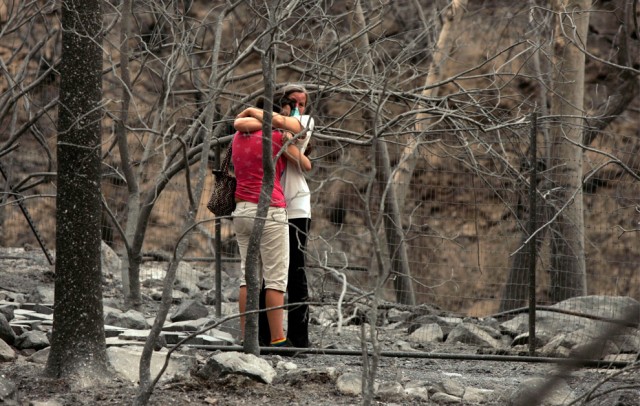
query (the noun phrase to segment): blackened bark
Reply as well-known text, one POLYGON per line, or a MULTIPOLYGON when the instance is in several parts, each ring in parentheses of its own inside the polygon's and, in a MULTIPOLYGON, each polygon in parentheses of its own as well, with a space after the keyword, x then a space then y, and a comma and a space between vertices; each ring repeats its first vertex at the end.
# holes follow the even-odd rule
POLYGON ((101 235, 100 149, 101 143, 102 56, 101 41, 102 11, 98 0, 69 0, 62 3, 62 55, 57 152, 58 159, 57 206, 55 303, 51 350, 45 372, 49 376, 61 378, 81 375, 84 383, 104 378, 108 363, 105 340, 102 302, 100 249, 101 235))

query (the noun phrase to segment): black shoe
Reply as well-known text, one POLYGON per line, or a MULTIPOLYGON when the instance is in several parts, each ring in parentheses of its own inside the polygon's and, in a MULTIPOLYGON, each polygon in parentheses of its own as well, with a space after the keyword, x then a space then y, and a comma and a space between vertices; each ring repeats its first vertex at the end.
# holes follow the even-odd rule
POLYGON ((310 348, 311 346, 308 340, 292 340, 291 338, 287 338, 287 340, 291 342, 292 346, 298 348, 310 348))

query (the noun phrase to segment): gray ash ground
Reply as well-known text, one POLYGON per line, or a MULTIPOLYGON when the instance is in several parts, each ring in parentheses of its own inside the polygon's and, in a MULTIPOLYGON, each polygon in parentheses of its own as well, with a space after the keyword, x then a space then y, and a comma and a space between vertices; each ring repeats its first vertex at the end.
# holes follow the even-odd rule
MULTIPOLYGON (((241 376, 230 376, 204 381, 194 376, 158 384, 150 400, 149 405, 259 405, 266 404, 289 405, 350 405, 362 403, 362 397, 340 394, 335 381, 320 374, 310 375, 305 379, 292 379, 281 371, 272 384, 262 384, 241 376)), ((459 381, 463 386, 495 390, 495 396, 485 405, 507 405, 512 392, 530 378, 551 376, 556 367, 552 364, 542 363, 400 357, 381 357, 378 369, 378 382, 396 382, 404 385, 409 382, 429 384, 448 379, 459 381)), ((17 385, 20 398, 19 405, 130 405, 136 395, 136 385, 116 378, 101 387, 77 389, 63 380, 50 380, 42 376, 43 366, 26 361, 27 354, 20 354, 17 361, 0 363, 0 374, 17 385)), ((28 294, 37 286, 54 283, 52 269, 45 261, 36 262, 12 258, 0 259, 0 289, 28 294)), ((310 354, 303 358, 274 355, 262 355, 275 366, 280 361, 293 362, 300 369, 307 368, 315 370, 334 368, 341 374, 347 372, 362 373, 363 357, 353 355, 318 355, 310 354)), ((602 388, 609 388, 634 385, 635 391, 614 391, 586 404, 629 406, 640 405, 636 397, 640 375, 637 368, 634 375, 626 375, 607 382, 602 388)), ((359 327, 345 328, 341 335, 329 334, 318 326, 311 326, 311 340, 317 344, 331 344, 331 348, 357 350, 359 346, 359 327)), ((565 380, 577 396, 588 392, 604 379, 615 373, 616 369, 583 369, 572 373, 565 380)), ((380 341, 383 351, 396 351, 395 343, 406 338, 406 329, 389 329, 380 332, 380 341)), ((422 350, 434 353, 448 353, 453 355, 476 354, 479 350, 469 346, 440 344, 422 350)), ((377 399, 374 404, 395 404, 402 405, 440 403, 404 399, 377 399)), ((211 351, 197 350, 202 360, 211 355, 211 351)), ((154 303, 147 303, 150 309, 154 303)))

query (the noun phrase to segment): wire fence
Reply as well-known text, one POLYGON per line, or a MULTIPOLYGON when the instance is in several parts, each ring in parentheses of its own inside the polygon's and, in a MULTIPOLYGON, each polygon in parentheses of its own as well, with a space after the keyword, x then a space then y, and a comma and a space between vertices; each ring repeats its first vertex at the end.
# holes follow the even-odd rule
MULTIPOLYGON (((482 316, 497 312, 516 253, 524 249, 522 244, 527 235, 525 219, 516 217, 517 211, 527 211, 527 189, 520 189, 515 179, 500 179, 493 184, 452 155, 433 166, 427 157, 421 161, 411 182, 402 212, 403 229, 418 303, 430 303, 462 315, 482 316)), ((365 192, 373 169, 364 163, 373 161, 364 148, 343 145, 338 148, 330 144, 317 147, 317 155, 328 157, 315 160, 315 168, 309 175, 313 199, 312 227, 307 255, 311 269, 327 265, 346 272, 356 288, 369 289, 380 266, 376 261, 374 240, 384 241, 379 204, 384 185, 375 181, 369 196, 365 192), (372 224, 379 223, 374 234, 367 224, 369 217, 372 224)), ((637 271, 640 255, 637 250, 640 198, 640 182, 620 171, 608 170, 589 180, 583 186, 585 213, 585 255, 588 292, 594 295, 640 297, 640 276, 637 271)), ((39 239, 47 250, 55 249, 55 187, 53 182, 44 182, 22 193, 11 191, 12 183, 22 182, 30 176, 39 179, 41 157, 25 145, 2 162, 6 176, 3 180, 4 204, 1 210, 4 246, 30 246, 41 250, 39 239), (30 222, 21 207, 26 210, 30 222)), ((179 235, 178 225, 187 212, 187 193, 183 177, 177 176, 158 197, 145 242, 144 253, 164 259, 171 253, 179 235)), ((538 298, 541 305, 554 304, 549 295, 550 241, 542 244, 536 263, 538 275, 538 298)), ((192 240, 187 257, 215 257, 212 240, 215 228, 213 222, 202 225, 192 240)), ((127 189, 105 173, 103 189, 106 201, 120 219, 125 212, 127 189)), ((223 256, 237 256, 231 220, 222 220, 223 256)), ((103 226, 103 239, 117 251, 122 252, 122 241, 106 215, 103 226)), ((214 218, 204 207, 210 191, 210 175, 198 212, 198 219, 214 218)), ((393 283, 390 275, 385 299, 394 301, 393 283)), ((640 165, 635 154, 629 158, 629 165, 640 165)), ((618 156, 629 155, 626 148, 615 152, 618 156)), ((621 145, 637 142, 630 138, 621 145)), ((599 166, 597 161, 591 160, 590 165, 599 166)))
MULTIPOLYGON (((563 301, 553 300, 551 270, 554 237, 539 238, 536 253, 518 264, 518 255, 528 252, 529 191, 531 170, 509 176, 505 168, 477 163, 494 159, 476 151, 457 151, 454 143, 425 143, 401 209, 403 241, 406 246, 411 283, 418 307, 393 306, 398 296, 396 278, 390 264, 391 248, 386 242, 383 197, 388 185, 375 175, 380 172, 370 147, 334 141, 320 130, 315 141, 314 168, 308 177, 312 190, 313 210, 307 257, 312 302, 336 303, 346 285, 347 297, 366 297, 382 280, 386 320, 393 324, 389 309, 412 310, 403 322, 421 325, 419 306, 428 306, 432 312, 460 318, 453 323, 462 323, 465 319, 509 321, 513 334, 527 332, 530 269, 535 269, 535 299, 538 335, 583 332, 582 342, 586 344, 599 331, 621 317, 627 307, 639 306, 640 284, 637 223, 640 218, 640 182, 622 171, 606 168, 584 182, 582 190, 585 208, 584 243, 587 295, 563 301)), ((3 246, 44 250, 52 259, 55 246, 55 185, 41 167, 42 158, 24 144, 7 158, 3 158, 4 200, 1 210, 3 246), (27 188, 30 179, 43 182, 27 188)), ((185 176, 176 176, 157 198, 142 251, 148 260, 167 260, 182 231, 179 226, 188 209, 185 176)), ((202 223, 192 234, 185 258, 211 273, 215 272, 213 264, 218 258, 226 275, 236 275, 239 259, 231 221, 223 218, 220 223, 221 244, 216 252, 214 221, 202 223)), ((127 190, 111 170, 111 165, 105 165, 103 188, 106 203, 121 221, 126 210, 127 190)), ((619 333, 614 352, 631 356, 637 351, 638 320, 626 320, 625 332, 619 333)), ((514 167, 533 159, 529 145, 530 127, 523 126, 520 136, 513 136, 514 167)), ((625 166, 639 166, 637 155, 629 155, 629 146, 639 142, 632 138, 614 141, 610 154, 626 158, 625 166)), ((106 214, 103 223, 103 240, 122 255, 124 251, 121 237, 106 214)), ((198 213, 199 220, 214 218, 205 208, 212 179, 209 175, 198 213)), ((607 157, 594 155, 585 160, 585 167, 598 168, 607 157)), ((346 320, 358 319, 358 305, 342 308, 346 320)), ((496 148, 504 146, 504 141, 484 137, 483 147, 496 148)), ((156 267, 150 278, 162 278, 162 267, 156 267)), ((225 295, 217 295, 233 302, 233 285, 225 295)), ((400 148, 391 151, 392 160, 399 160, 400 148)), ((546 175, 543 168, 537 175, 542 180, 546 175)))
MULTIPOLYGON (((391 47, 384 53, 380 42, 379 76, 352 72, 352 43, 338 44, 342 53, 334 64, 325 65, 327 53, 322 49, 306 52, 320 41, 315 31, 288 39, 296 48, 295 58, 282 46, 278 60, 294 60, 295 69, 279 68, 278 80, 294 77, 311 85, 316 129, 313 139, 314 169, 307 175, 312 192, 312 223, 306 252, 312 302, 334 305, 346 291, 345 307, 339 309, 337 322, 365 323, 372 293, 380 283, 382 327, 406 329, 409 340, 430 344, 452 339, 483 346, 493 342, 495 352, 527 342, 522 336, 534 334, 549 355, 561 357, 592 341, 640 301, 640 153, 637 102, 583 145, 573 145, 581 157, 556 155, 556 150, 570 141, 548 137, 550 132, 562 125, 561 119, 549 115, 536 120, 522 112, 536 110, 532 88, 545 88, 546 83, 532 81, 541 72, 528 65, 498 51, 532 34, 532 44, 543 38, 524 24, 522 31, 504 35, 504 45, 492 37, 487 51, 472 40, 483 28, 477 13, 464 22, 468 37, 460 37, 455 75, 468 71, 470 78, 459 78, 470 92, 442 84, 442 98, 417 97, 429 67, 423 66, 425 49, 413 41, 422 28, 403 32, 409 42, 390 36, 391 47), (572 190, 553 183, 570 177, 580 177, 572 190), (384 102, 375 100, 388 86, 394 90, 384 102), (415 298, 415 306, 396 303, 406 297, 415 298), (381 123, 370 119, 371 111, 381 112, 381 123), (563 173, 566 167, 579 167, 581 172, 563 173), (580 218, 564 216, 574 207, 580 218), (425 119, 423 112, 428 105, 433 115, 425 119), (488 54, 496 66, 484 65, 488 54), (416 148, 409 158, 405 152, 412 145, 416 148), (528 310, 533 297, 537 312, 528 310), (398 212, 388 205, 398 201, 398 212), (387 58, 397 46, 397 56, 387 58), (372 89, 358 88, 364 82, 372 89)), ((185 71, 149 42, 147 51, 157 52, 139 73, 139 80, 128 90, 136 97, 136 117, 143 125, 131 127, 130 147, 141 188, 154 204, 141 251, 147 261, 166 261, 173 253, 189 210, 187 178, 184 170, 172 177, 161 192, 153 195, 153 184, 173 152, 174 135, 187 135, 206 101, 203 95, 224 87, 223 107, 247 105, 263 85, 261 76, 249 74, 260 63, 255 55, 236 70, 237 78, 204 90, 185 72, 167 95, 157 89, 157 72, 185 71), (162 125, 151 124, 160 115, 173 118, 162 125), (161 114, 153 109, 166 102, 161 114)), ((50 264, 55 259, 55 155, 57 131, 53 112, 40 110, 57 98, 56 76, 24 88, 30 110, 18 111, 15 122, 32 124, 28 134, 1 152, 0 246, 43 251, 50 264)), ((215 273, 214 261, 220 261, 226 289, 214 295, 226 309, 236 309, 238 257, 232 222, 222 218, 218 230, 214 221, 203 222, 189 236, 189 246, 184 258, 206 272, 187 274, 184 284, 197 285, 201 277, 215 273)), ((117 106, 104 117, 102 192, 114 219, 103 212, 102 239, 123 257, 126 251, 118 227, 125 225, 130 196, 124 183, 114 133, 117 106)), ((593 358, 630 361, 640 352, 639 320, 632 314, 606 343, 606 355, 593 353, 593 358)), ((117 101, 122 81, 113 64, 105 75, 105 95, 117 101)), ((327 332, 336 325, 336 314, 318 305, 314 319, 327 332)), ((208 174, 196 220, 214 220, 206 208, 213 180, 208 174)), ((228 41, 220 64, 231 64, 234 56, 243 55, 242 42, 228 41)), ((598 78, 586 83, 595 106, 611 95, 600 90, 598 78)), ((49 58, 55 62, 58 50, 54 47, 28 72, 38 78, 49 58)), ((226 38, 242 38, 241 25, 228 21, 226 38)), ((142 276, 161 280, 164 267, 153 265, 142 276)), ((216 63, 205 55, 195 71, 212 71, 216 63)), ((6 38, 6 53, 21 46, 23 37, 6 38)), ((511 10, 499 20, 503 27, 515 27, 511 10)), ((0 133, 1 145, 19 131, 0 133)), ((494 13, 487 13, 490 26, 499 22, 494 13)), ((5 127, 15 120, 10 114, 2 117, 5 127)), ((188 139, 192 148, 203 140, 196 136, 188 139)), ((215 126, 229 124, 216 116, 215 126)), ((107 55, 120 52, 105 45, 107 55)), ((163 24, 148 24, 153 33, 163 24)), ((197 173, 198 163, 192 164, 191 174, 197 173)), ((520 13, 519 18, 529 18, 529 11, 520 13)), ((465 348, 467 355, 477 349, 465 348)))

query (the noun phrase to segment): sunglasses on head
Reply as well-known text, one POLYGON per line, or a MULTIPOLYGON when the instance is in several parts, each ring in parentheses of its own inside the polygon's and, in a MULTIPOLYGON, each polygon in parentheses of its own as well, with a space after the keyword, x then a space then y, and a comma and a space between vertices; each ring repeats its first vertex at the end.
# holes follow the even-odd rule
POLYGON ((301 93, 305 93, 306 95, 306 90, 304 87, 297 85, 286 85, 280 90, 285 93, 283 94, 286 96, 290 95, 290 94, 299 92, 301 93))

